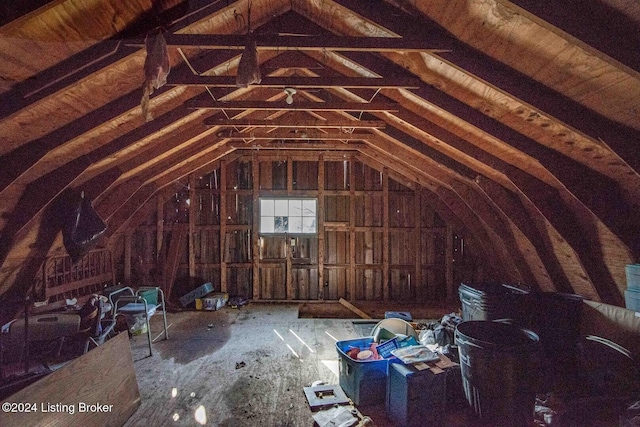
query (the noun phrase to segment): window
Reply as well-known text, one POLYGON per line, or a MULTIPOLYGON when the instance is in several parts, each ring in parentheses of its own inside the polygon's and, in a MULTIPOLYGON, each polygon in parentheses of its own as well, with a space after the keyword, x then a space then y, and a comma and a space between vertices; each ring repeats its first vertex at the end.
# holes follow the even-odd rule
POLYGON ((316 211, 317 199, 306 199, 260 198, 260 233, 267 233, 316 234, 316 222, 317 216, 316 211))

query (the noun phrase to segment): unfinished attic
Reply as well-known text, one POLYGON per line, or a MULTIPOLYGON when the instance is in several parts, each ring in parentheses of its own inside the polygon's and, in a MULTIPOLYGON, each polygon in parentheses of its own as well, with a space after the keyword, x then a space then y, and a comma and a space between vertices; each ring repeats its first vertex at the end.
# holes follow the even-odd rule
MULTIPOLYGON (((118 393, 98 387, 86 397, 112 406, 108 413, 86 412, 88 425, 194 425, 281 425, 286 411, 290 425, 312 425, 312 412, 301 388, 317 381, 338 384, 336 342, 362 337, 390 313, 413 313, 415 327, 457 312, 462 321, 479 321, 464 309, 470 295, 490 296, 490 289, 533 298, 512 304, 526 314, 522 327, 572 328, 539 320, 553 317, 536 296, 560 295, 559 319, 574 326, 576 348, 603 345, 612 355, 614 374, 640 398, 630 376, 640 360, 640 105, 640 8, 635 0, 542 1, 470 0, 426 1, 366 0, 33 0, 0 7, 0 305, 2 381, 10 385, 2 396, 47 399, 62 392, 58 375, 71 367, 110 366, 119 374, 104 377, 123 389, 118 393), (233 384, 225 382, 194 394, 187 403, 153 392, 161 381, 176 381, 177 394, 195 386, 190 372, 197 368, 214 376, 274 378, 296 365, 283 382, 278 398, 260 400, 245 386, 236 401, 220 401, 233 384), (132 303, 159 306, 137 336, 118 314, 118 301, 108 295, 130 288, 132 303), (257 370, 255 354, 287 341, 270 321, 296 336, 280 356, 295 359, 294 365, 274 361, 267 374, 257 370), (225 310, 204 310, 202 305, 207 293, 224 296, 225 310), (253 332, 255 347, 228 348, 253 332), (100 305, 96 322, 85 320, 83 309, 100 305), (217 371, 217 358, 231 355, 229 372, 217 371), (28 320, 73 315, 41 327, 28 320), (238 415, 247 401, 254 403, 252 417, 238 415), (224 331, 213 346, 199 328, 212 334, 224 331), (367 332, 352 318, 374 322, 367 332), (155 289, 152 300, 140 297, 148 288, 155 289), (209 418, 193 418, 201 406, 209 418)), ((30 415, 0 412, 0 425, 80 421, 78 396, 61 408, 30 415)), ((420 411, 412 421, 388 415, 383 404, 371 416, 376 425, 425 425, 420 411)), ((468 425, 467 414, 451 413, 438 420, 443 425, 468 425)), ((614 392, 609 407, 623 404, 614 392)))

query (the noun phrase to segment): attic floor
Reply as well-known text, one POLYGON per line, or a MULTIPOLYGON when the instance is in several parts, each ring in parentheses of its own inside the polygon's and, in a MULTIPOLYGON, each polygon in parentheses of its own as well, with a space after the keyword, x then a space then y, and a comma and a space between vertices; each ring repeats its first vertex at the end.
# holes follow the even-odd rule
MULTIPOLYGON (((146 336, 137 336, 130 339, 142 404, 124 426, 195 426, 200 425, 238 427, 262 425, 266 427, 313 426, 312 414, 302 389, 317 380, 330 384, 338 384, 338 357, 335 347, 335 341, 362 337, 362 326, 354 323, 353 319, 299 318, 297 304, 266 304, 252 303, 236 309, 225 307, 218 311, 209 311, 168 313, 169 340, 158 339, 153 345, 154 354, 149 358, 146 336)), ((462 408, 455 412, 449 411, 442 426, 457 427, 482 425, 470 416, 468 409, 462 408)), ((394 427, 393 423, 387 418, 384 404, 359 408, 362 414, 370 417, 377 427, 394 427)), ((161 316, 153 316, 152 321, 152 337, 161 331, 161 316)))
MULTIPOLYGON (((184 426, 200 425, 197 419, 209 426, 308 426, 313 426, 312 414, 302 388, 318 380, 330 384, 338 384, 338 357, 335 347, 335 341, 360 337, 362 328, 349 319, 322 319, 298 318, 298 304, 251 304, 236 309, 225 307, 218 311, 168 313, 169 340, 159 339, 153 343, 154 354, 149 358, 146 336, 136 336, 131 339, 134 362, 141 398, 141 405, 125 427, 159 425, 184 426)), ((383 404, 375 407, 359 408, 364 415, 369 415, 378 427, 394 426, 387 418, 383 404)), ((151 328, 154 338, 162 329, 160 316, 153 316, 151 328)))

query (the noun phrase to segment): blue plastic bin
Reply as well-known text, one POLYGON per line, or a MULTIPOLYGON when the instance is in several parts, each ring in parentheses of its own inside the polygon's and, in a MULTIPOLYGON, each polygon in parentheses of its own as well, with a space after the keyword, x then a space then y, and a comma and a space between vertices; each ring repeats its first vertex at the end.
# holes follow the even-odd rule
POLYGON ((336 342, 336 348, 339 358, 339 384, 348 397, 357 405, 365 406, 379 404, 385 402, 386 394, 386 385, 389 361, 385 359, 378 360, 362 361, 355 360, 349 357, 346 353, 353 347, 357 347, 363 350, 368 349, 373 342, 373 337, 363 337, 361 338, 336 342))
POLYGON ((637 290, 633 289, 626 289, 625 292, 625 304, 627 309, 635 311, 640 313, 640 289, 637 290))
POLYGON ((420 371, 411 365, 407 365, 400 363, 392 363, 389 367, 386 405, 387 415, 397 427, 420 427, 432 425, 441 425, 444 419, 446 398, 446 373, 435 374, 428 369, 420 371))
POLYGON ((386 311, 388 312, 385 312, 385 319, 392 318, 398 318, 406 321, 409 322, 414 321, 410 312, 386 311))

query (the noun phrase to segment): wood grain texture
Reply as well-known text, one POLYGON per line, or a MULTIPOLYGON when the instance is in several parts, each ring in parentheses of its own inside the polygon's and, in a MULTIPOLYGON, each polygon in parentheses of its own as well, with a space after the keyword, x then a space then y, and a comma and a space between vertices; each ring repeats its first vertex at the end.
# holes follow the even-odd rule
POLYGON ((43 425, 58 426, 80 425, 87 426, 122 426, 140 405, 140 397, 127 334, 122 333, 98 347, 8 398, 5 402, 29 402, 37 405, 37 411, 29 413, 7 413, 3 411, 0 415, 0 420, 3 426, 43 425), (93 410, 86 405, 103 405, 104 412, 93 410), (55 411, 56 405, 67 410, 55 411))

